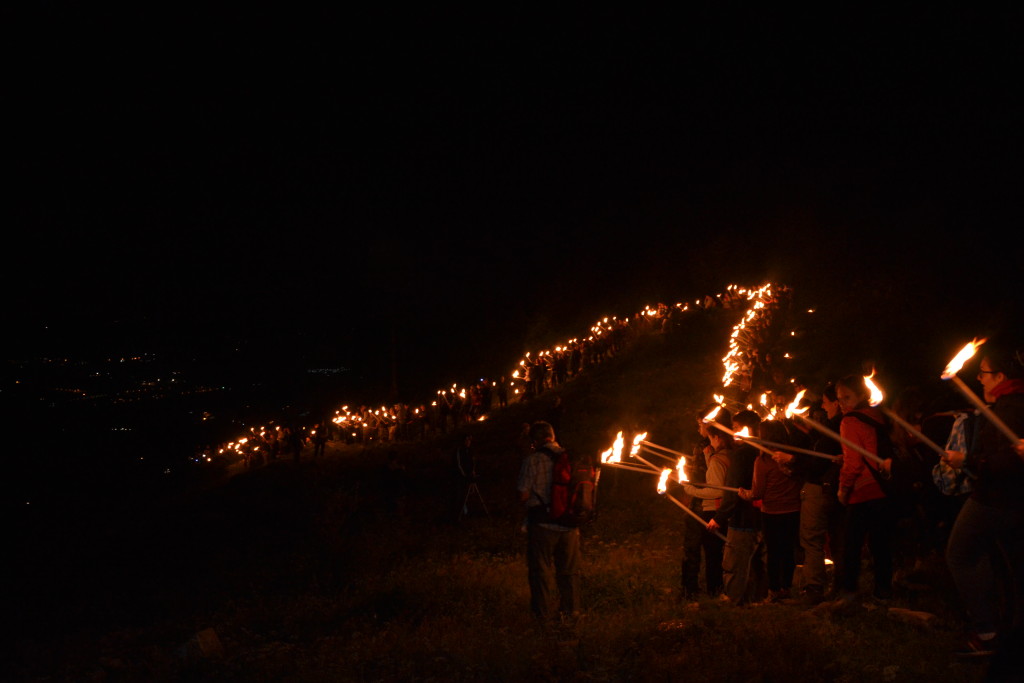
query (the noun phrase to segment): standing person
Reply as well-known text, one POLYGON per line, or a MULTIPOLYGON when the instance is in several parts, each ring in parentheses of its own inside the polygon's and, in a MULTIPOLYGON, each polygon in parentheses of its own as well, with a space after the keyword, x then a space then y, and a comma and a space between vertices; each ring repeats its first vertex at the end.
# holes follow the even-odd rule
POLYGON ((455 520, 459 519, 468 512, 466 503, 470 487, 476 480, 476 467, 475 456, 472 446, 473 436, 468 434, 463 437, 463 442, 456 450, 453 457, 454 470, 453 475, 453 496, 455 504, 455 520))
POLYGON ((313 436, 313 441, 314 447, 313 454, 313 458, 316 459, 324 454, 329 434, 326 422, 320 422, 314 427, 313 436))
MULTIPOLYGON (((891 599, 892 585, 892 559, 891 536, 894 519, 891 503, 878 482, 877 477, 888 475, 892 459, 886 459, 884 465, 878 465, 865 459, 862 454, 842 443, 843 463, 840 469, 838 499, 847 509, 842 584, 842 592, 838 600, 841 605, 851 603, 858 592, 862 550, 866 537, 874 567, 874 598, 881 600, 891 599)), ((869 405, 870 392, 861 375, 848 375, 836 383, 836 393, 843 415, 839 434, 845 441, 856 445, 878 456, 881 440, 888 438, 882 413, 869 405)))
MULTIPOLYGON (((732 603, 740 605, 762 600, 767 591, 767 583, 760 513, 750 502, 739 497, 736 492, 726 491, 722 493, 721 503, 708 525, 709 532, 725 529, 728 540, 723 553, 722 565, 724 594, 732 603)), ((724 482, 727 487, 748 489, 752 487, 754 464, 759 453, 758 449, 742 440, 732 451, 724 482)), ((737 413, 733 418, 733 424, 736 429, 748 428, 751 433, 756 433, 761 420, 757 414, 749 409, 737 413)))
MULTIPOLYGON (((740 489, 738 495, 747 500, 759 500, 761 504, 761 516, 767 555, 769 598, 773 603, 789 598, 796 564, 795 556, 799 534, 800 494, 802 481, 796 478, 784 463, 790 460, 792 456, 782 453, 773 456, 762 452, 754 462, 752 489, 740 489)), ((765 440, 784 443, 788 440, 787 432, 779 421, 768 421, 761 424, 760 433, 765 440)))
POLYGON ((292 454, 294 463, 299 463, 304 443, 299 427, 293 426, 286 429, 286 440, 288 449, 292 454))
MULTIPOLYGON (((835 588, 841 585, 843 508, 839 505, 837 495, 840 462, 803 454, 795 455, 793 466, 795 472, 802 480, 799 533, 800 544, 804 554, 801 601, 810 606, 822 602, 827 591, 826 547, 831 550, 835 588)), ((821 394, 822 424, 837 434, 841 427, 842 414, 834 385, 829 384, 821 394)), ((814 431, 813 450, 826 455, 841 456, 842 448, 836 440, 814 431)))
POLYGON ((578 617, 580 609, 580 582, 581 560, 579 529, 555 524, 547 521, 547 508, 551 501, 554 458, 564 450, 556 441, 554 430, 548 422, 538 421, 531 426, 530 434, 536 450, 522 462, 517 487, 520 501, 527 505, 527 560, 532 612, 540 622, 548 622, 552 615, 552 603, 557 586, 560 615, 565 619, 573 620, 578 617))
MULTIPOLYGON (((1005 652, 1006 662, 1001 655, 991 668, 1001 670, 1011 665, 1011 658, 1019 656, 1020 626, 1007 638, 999 630, 997 601, 1016 595, 1024 584, 1024 471, 1024 440, 1015 445, 984 416, 979 416, 973 440, 966 453, 959 451, 947 451, 944 460, 957 469, 965 467, 977 477, 973 482, 974 490, 961 509, 951 532, 946 549, 947 563, 967 612, 971 632, 965 649, 958 654, 966 656, 985 656, 1005 652), (1005 552, 1012 571, 1011 580, 1017 585, 1004 596, 997 595, 993 558, 1002 556, 1000 550, 1005 552)), ((991 403, 992 411, 1017 435, 1024 434, 1024 366, 1021 355, 993 344, 986 347, 977 378, 982 385, 985 401, 991 403)))
MULTIPOLYGON (((683 599, 694 600, 701 594, 699 578, 703 554, 707 592, 713 595, 722 589, 722 540, 688 514, 684 522, 683 551, 681 566, 681 595, 683 599)), ((728 440, 721 438, 726 435, 719 430, 706 424, 702 419, 716 404, 702 411, 696 418, 699 438, 693 449, 693 457, 686 458, 685 471, 688 482, 696 483, 712 483, 721 485, 728 467, 728 456, 732 443, 731 436, 728 440), (708 475, 714 461, 715 473, 708 475)), ((721 494, 720 490, 691 487, 684 489, 688 496, 684 501, 705 523, 713 519, 721 494), (702 496, 709 496, 708 501, 702 496)), ((728 428, 732 427, 732 415, 726 410, 721 408, 714 421, 728 428)))

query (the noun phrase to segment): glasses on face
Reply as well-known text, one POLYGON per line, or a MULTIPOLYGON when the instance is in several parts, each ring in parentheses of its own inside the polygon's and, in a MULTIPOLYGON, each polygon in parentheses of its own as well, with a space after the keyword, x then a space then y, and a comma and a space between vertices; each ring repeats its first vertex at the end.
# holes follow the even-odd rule
POLYGON ((982 375, 987 374, 997 374, 998 371, 991 371, 979 370, 977 377, 980 381, 982 375))

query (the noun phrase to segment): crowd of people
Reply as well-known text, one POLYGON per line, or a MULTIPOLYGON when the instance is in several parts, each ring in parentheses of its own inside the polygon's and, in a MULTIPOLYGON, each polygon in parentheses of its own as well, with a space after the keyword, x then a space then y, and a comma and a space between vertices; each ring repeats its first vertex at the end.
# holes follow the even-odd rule
MULTIPOLYGON (((803 404, 814 412, 809 420, 765 419, 753 409, 720 410, 710 422, 697 415, 701 439, 687 467, 692 508, 703 521, 688 519, 683 551, 681 591, 689 599, 705 593, 739 605, 764 601, 842 609, 864 598, 887 604, 900 584, 913 586, 912 575, 931 563, 945 566, 957 587, 971 629, 961 656, 989 656, 996 652, 1001 637, 1020 640, 1009 632, 1020 619, 1018 597, 1024 563, 1024 440, 1012 442, 985 415, 969 409, 924 413, 920 393, 913 389, 894 404, 894 412, 910 429, 871 405, 871 391, 863 375, 853 374, 836 379, 803 404), (746 427, 758 440, 734 439, 731 433, 746 427), (871 566, 870 586, 861 585, 864 567, 871 566), (939 453, 927 441, 947 446, 939 453), (697 583, 703 565, 704 584, 697 583), (955 488, 942 484, 953 479, 955 488)), ((976 376, 994 413, 1016 434, 1024 434, 1024 355, 1013 347, 991 342, 984 351, 976 376)))
MULTIPOLYGON (((936 402, 916 388, 905 389, 885 412, 874 406, 866 376, 851 373, 815 388, 792 378, 785 358, 774 354, 783 327, 778 324, 789 303, 788 291, 771 294, 771 305, 736 328, 739 350, 726 361, 725 393, 695 417, 698 441, 687 461, 683 500, 694 514, 686 517, 679 594, 688 601, 704 595, 735 605, 778 603, 841 611, 865 600, 885 606, 903 591, 920 590, 922 581, 936 580, 934 569, 945 570, 957 588, 969 631, 959 657, 996 657, 991 671, 1013 676, 1021 673, 1013 654, 1022 642, 1020 594, 1024 579, 1024 440, 1011 440, 982 412, 958 403, 935 411, 936 402), (784 419, 784 411, 802 389, 807 419, 784 419), (706 422, 712 406, 733 405, 706 422), (746 428, 757 440, 733 437, 734 432, 746 428)), ((579 531, 542 522, 529 523, 528 562, 532 608, 537 618, 573 621, 581 609, 579 531)), ((986 402, 1014 434, 1024 434, 1024 350, 997 340, 986 345, 975 372, 986 402)), ((535 447, 523 456, 517 490, 531 512, 542 509, 551 495, 552 459, 539 454, 541 443, 559 448, 549 423, 523 427, 535 447)))

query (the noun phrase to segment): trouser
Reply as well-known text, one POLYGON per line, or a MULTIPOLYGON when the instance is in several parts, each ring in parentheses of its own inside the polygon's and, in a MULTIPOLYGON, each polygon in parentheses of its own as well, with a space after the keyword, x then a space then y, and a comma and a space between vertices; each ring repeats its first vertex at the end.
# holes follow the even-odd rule
POLYGON ((799 532, 799 512, 776 514, 762 514, 767 554, 768 576, 769 587, 771 591, 788 590, 791 586, 796 563, 795 555, 799 532))
POLYGON ((951 531, 946 551, 947 564, 965 607, 972 630, 978 634, 998 631, 998 604, 1016 593, 1011 590, 1001 597, 996 590, 996 575, 992 559, 999 556, 1002 561, 1008 560, 1012 571, 1010 576, 1018 592, 1024 584, 1020 581, 1023 568, 1021 552, 1024 541, 1024 512, 992 507, 969 498, 964 504, 951 531), (1000 544, 1007 554, 1004 559, 1000 554, 1000 544))
POLYGON ((564 614, 572 614, 580 610, 580 577, 581 563, 579 529, 561 531, 547 528, 532 522, 528 527, 528 544, 527 551, 528 575, 531 594, 531 608, 535 616, 541 619, 550 618, 552 611, 551 607, 556 589, 559 597, 559 611, 564 614))
MULTIPOLYGON (((704 526, 691 517, 687 516, 684 538, 682 569, 682 589, 686 595, 695 595, 700 592, 699 581, 700 563, 702 550, 705 558, 705 584, 708 595, 716 595, 721 592, 723 585, 722 569, 723 551, 723 541, 704 526)), ((715 511, 703 511, 698 513, 705 522, 710 521, 715 515, 715 511)))
POLYGON ((722 566, 724 583, 724 593, 734 604, 745 604, 760 601, 767 593, 767 581, 763 537, 757 530, 729 528, 727 534, 728 542, 724 549, 722 566))
POLYGON ((842 512, 832 488, 810 483, 805 483, 801 492, 800 527, 800 544, 804 554, 801 578, 804 590, 824 593, 826 584, 826 543, 831 550, 836 585, 840 585, 843 549, 841 538, 843 525, 842 512))
POLYGON ((881 598, 891 597, 892 581, 892 566, 891 532, 894 522, 890 501, 886 497, 860 503, 852 504, 847 507, 847 518, 843 575, 843 590, 854 594, 858 591, 861 562, 861 553, 866 536, 874 567, 874 596, 881 598))

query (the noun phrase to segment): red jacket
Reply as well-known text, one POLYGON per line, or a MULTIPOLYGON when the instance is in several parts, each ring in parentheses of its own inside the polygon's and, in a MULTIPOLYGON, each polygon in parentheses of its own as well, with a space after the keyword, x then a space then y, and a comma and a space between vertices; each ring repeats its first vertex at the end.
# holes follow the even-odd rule
MULTIPOLYGON (((864 456, 842 443, 843 460, 839 478, 840 489, 846 489, 850 491, 847 504, 855 504, 886 497, 869 468, 878 466, 874 463, 866 463, 864 456)), ((878 453, 877 435, 874 427, 856 418, 842 419, 840 427, 840 436, 874 454, 878 453)), ((864 414, 876 422, 886 424, 882 415, 876 408, 868 407, 856 411, 864 414)))

